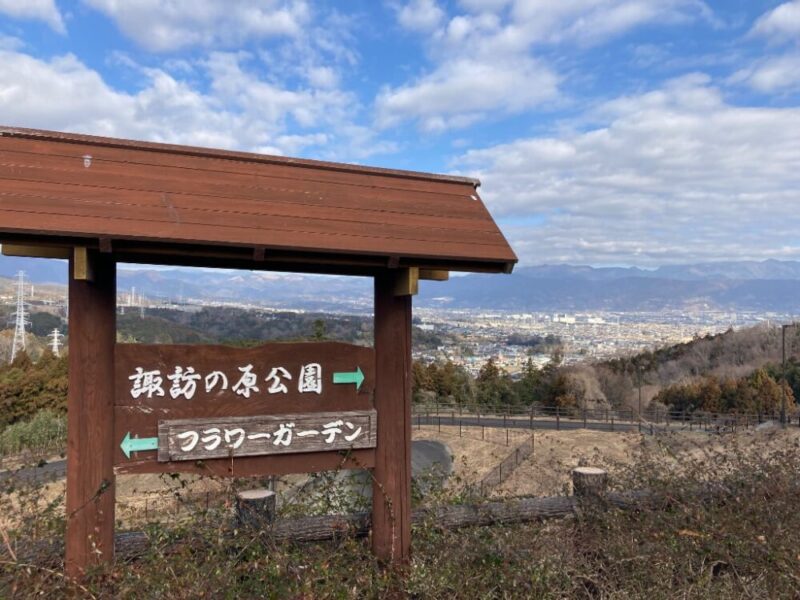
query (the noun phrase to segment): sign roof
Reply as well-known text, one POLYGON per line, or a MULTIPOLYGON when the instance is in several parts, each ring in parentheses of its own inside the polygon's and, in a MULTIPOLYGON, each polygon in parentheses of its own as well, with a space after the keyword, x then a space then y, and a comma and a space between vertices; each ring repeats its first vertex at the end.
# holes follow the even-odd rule
POLYGON ((518 260, 478 195, 476 179, 237 152, 8 127, 0 127, 0 240, 19 243, 46 243, 111 248, 121 261, 362 274, 386 267, 404 267, 509 273, 518 260))

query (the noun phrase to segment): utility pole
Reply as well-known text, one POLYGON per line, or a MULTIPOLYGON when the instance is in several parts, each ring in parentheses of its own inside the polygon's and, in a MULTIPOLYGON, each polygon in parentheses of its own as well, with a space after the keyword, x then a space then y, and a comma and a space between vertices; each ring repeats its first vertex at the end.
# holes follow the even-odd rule
POLYGON ((637 365, 637 372, 638 378, 637 376, 638 388, 638 415, 640 422, 642 415, 642 369, 641 365, 637 365))
POLYGON ((60 348, 63 344, 62 343, 63 336, 57 327, 48 335, 51 341, 51 349, 53 353, 56 357, 60 357, 60 348))
POLYGON ((782 365, 782 398, 780 416, 780 420, 782 427, 786 427, 787 422, 786 407, 787 402, 786 393, 787 382, 786 371, 786 331, 788 327, 792 327, 796 324, 794 322, 790 324, 782 324, 782 365))
POLYGON ((13 362, 18 354, 26 350, 25 326, 31 324, 27 317, 25 298, 25 294, 24 271, 18 271, 16 310, 13 314, 15 318, 15 329, 10 362, 13 362))

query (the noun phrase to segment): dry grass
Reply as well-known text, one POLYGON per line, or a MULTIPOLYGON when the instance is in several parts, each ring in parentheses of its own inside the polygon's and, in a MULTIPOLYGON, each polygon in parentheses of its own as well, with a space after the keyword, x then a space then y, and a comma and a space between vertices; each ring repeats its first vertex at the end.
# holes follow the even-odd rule
POLYGON ((482 435, 481 427, 455 427, 442 425, 440 432, 438 426, 424 426, 412 429, 413 440, 437 440, 447 444, 453 456, 454 480, 469 484, 475 484, 505 458, 518 445, 530 439, 528 432, 521 430, 509 430, 508 445, 506 443, 506 431, 501 429, 486 428, 482 435))
MULTIPOLYGON (((371 556, 368 541, 349 538, 318 544, 275 544, 267 535, 236 529, 225 506, 187 513, 167 523, 147 525, 150 547, 137 560, 98 571, 79 589, 58 575, 61 567, 50 555, 19 560, 9 555, 0 560, 0 598, 56 597, 143 598, 291 597, 296 598, 640 598, 649 600, 673 598, 800 598, 800 513, 797 506, 796 464, 800 461, 800 431, 769 430, 721 436, 675 433, 654 438, 621 433, 583 431, 537 432, 536 455, 507 482, 507 492, 525 488, 547 494, 562 485, 570 468, 580 460, 605 465, 614 472, 613 485, 621 489, 651 489, 657 501, 628 512, 586 505, 575 518, 554 522, 443 531, 432 521, 414 529, 412 563, 401 573, 381 568, 371 556), (714 494, 696 494, 712 486, 714 494)), ((5 514, 16 510, 15 525, 8 528, 2 545, 21 552, 38 541, 63 536, 63 508, 57 495, 42 508, 39 488, 16 489, 20 501, 14 509, 0 496, 5 514)), ((458 429, 428 428, 417 435, 445 440, 468 471, 479 475, 510 451, 503 440, 487 441, 458 435, 458 429)), ((207 481, 132 477, 120 480, 120 499, 149 494, 200 493, 207 481)), ((425 502, 460 500, 444 494, 425 502)))
POLYGON ((575 430, 571 431, 537 431, 534 438, 534 454, 520 464, 509 478, 495 490, 497 494, 509 496, 529 495, 538 496, 550 496, 570 493, 570 473, 573 468, 580 465, 605 466, 614 474, 615 465, 632 461, 636 450, 642 444, 642 437, 639 433, 607 432, 588 430, 575 430))

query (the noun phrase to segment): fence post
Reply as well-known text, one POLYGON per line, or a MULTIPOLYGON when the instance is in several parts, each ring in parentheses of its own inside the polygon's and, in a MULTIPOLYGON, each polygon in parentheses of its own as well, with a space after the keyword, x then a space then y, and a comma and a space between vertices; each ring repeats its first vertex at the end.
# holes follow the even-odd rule
POLYGON ((463 421, 460 417, 459 422, 459 436, 462 437, 462 423, 463 421))
POLYGON ((505 429, 506 435, 506 444, 508 447, 509 443, 509 429, 507 428, 505 429))
POLYGON ((437 411, 438 429, 439 432, 441 432, 441 415, 438 413, 438 409, 437 411))
POLYGON ((560 430, 560 415, 559 408, 560 407, 556 406, 556 418, 557 430, 560 430))
POLYGON ((587 411, 585 407, 583 409, 583 428, 586 429, 587 427, 587 411))
POLYGON ((612 414, 610 421, 611 425, 611 430, 613 433, 614 429, 614 418, 612 414))

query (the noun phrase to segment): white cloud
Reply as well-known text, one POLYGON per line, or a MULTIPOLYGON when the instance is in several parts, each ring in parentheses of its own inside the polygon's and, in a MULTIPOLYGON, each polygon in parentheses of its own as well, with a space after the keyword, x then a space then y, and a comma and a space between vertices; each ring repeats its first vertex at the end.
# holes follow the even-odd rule
POLYGON ((82 0, 88 5, 102 12, 115 21, 120 30, 127 36, 146 49, 155 52, 167 52, 190 46, 234 46, 247 40, 283 36, 298 36, 310 19, 310 9, 304 0, 229 0, 225 2, 214 0, 138 0, 134 2, 126 0, 82 0))
POLYGON ((778 44, 793 41, 798 48, 786 50, 781 54, 768 55, 752 61, 748 66, 738 70, 729 78, 729 82, 735 84, 744 84, 761 93, 780 93, 795 90, 800 86, 800 17, 800 0, 795 0, 781 4, 760 16, 749 32, 749 37, 760 37, 765 39, 771 44, 778 44))
POLYGON ((795 0, 784 3, 762 15, 756 22, 751 30, 751 35, 755 35, 765 37, 773 41, 784 41, 791 40, 796 41, 800 40, 800 0, 795 0))
POLYGON ((548 68, 530 58, 520 58, 501 65, 466 59, 446 63, 434 72, 409 85, 384 91, 375 99, 379 125, 384 127, 393 125, 412 116, 418 119, 422 128, 429 131, 435 131, 467 125, 495 110, 511 113, 535 106, 556 96, 557 90, 557 78, 548 68))
POLYGON ((482 193, 494 214, 503 218, 507 233, 523 261, 654 265, 664 263, 737 258, 800 258, 796 232, 800 227, 800 217, 795 210, 800 198, 800 108, 737 107, 727 103, 704 75, 691 75, 648 93, 617 99, 594 110, 586 119, 604 124, 589 130, 576 130, 558 136, 525 138, 510 143, 468 152, 457 161, 458 171, 482 178, 482 193))
MULTIPOLYGON (((647 23, 670 24, 681 23, 700 18, 713 20, 710 9, 701 0, 565 0, 557 2, 531 2, 527 0, 462 0, 459 5, 464 11, 445 20, 438 15, 434 21, 441 23, 429 37, 428 50, 434 66, 430 71, 403 85, 384 89, 376 99, 376 116, 379 126, 385 127, 409 120, 416 121, 423 130, 434 131, 466 126, 497 112, 502 115, 528 109, 558 98, 560 75, 535 55, 540 48, 557 44, 569 44, 573 47, 595 45, 647 23)), ((409 11, 420 4, 416 2, 403 7, 409 11)), ((432 26, 433 18, 425 23, 432 26)))
POLYGON ((482 0, 470 0, 460 3, 467 8, 467 13, 453 17, 448 26, 457 25, 460 30, 469 22, 470 36, 462 35, 452 38, 453 42, 469 41, 480 53, 524 52, 535 45, 567 43, 588 46, 599 44, 640 26, 648 24, 668 25, 686 23, 700 18, 714 23, 713 14, 706 4, 698 0, 566 0, 558 2, 531 2, 527 0, 515 0, 511 3, 482 0))
POLYGON ((242 54, 214 53, 193 69, 207 80, 208 91, 203 92, 161 69, 137 67, 144 83, 138 91, 126 92, 115 89, 72 54, 45 61, 15 51, 0 51, 0 113, 5 124, 203 146, 262 151, 295 155, 313 148, 315 156, 347 158, 360 157, 389 149, 353 123, 353 107, 358 105, 349 94, 336 89, 288 89, 258 76, 258 61, 242 54))
POLYGON ((398 22, 407 29, 417 31, 425 32, 434 30, 440 23, 445 15, 444 11, 441 9, 435 0, 412 0, 398 8, 397 13, 398 22))
POLYGON ((744 83, 756 90, 763 93, 770 93, 796 89, 800 86, 800 53, 789 53, 783 55, 769 57, 759 61, 747 68, 737 71, 730 79, 730 83, 744 83))
POLYGON ((55 31, 62 34, 66 33, 66 28, 62 16, 57 7, 54 0, 0 0, 0 12, 14 18, 39 20, 43 21, 55 31))
POLYGON ((0 32, 0 50, 17 50, 23 48, 25 45, 23 41, 17 37, 5 35, 0 32))

